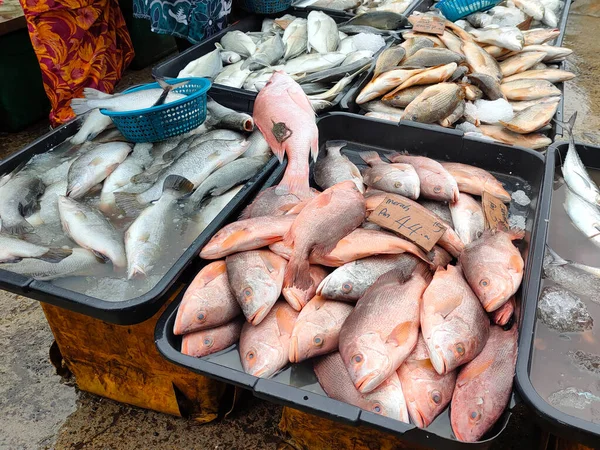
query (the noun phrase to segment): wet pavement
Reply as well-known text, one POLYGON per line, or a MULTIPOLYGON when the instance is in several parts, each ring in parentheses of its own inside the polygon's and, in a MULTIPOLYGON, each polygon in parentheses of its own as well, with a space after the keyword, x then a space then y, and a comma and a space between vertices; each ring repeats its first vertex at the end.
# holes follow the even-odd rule
MULTIPOLYGON (((78 391, 73 380, 60 378, 50 363, 48 353, 53 337, 38 303, 16 295, 0 291, 0 377, 0 416, 2 420, 2 431, 0 435, 0 449, 148 449, 152 448, 251 449, 275 449, 279 441, 277 426, 282 408, 248 396, 229 418, 211 424, 199 425, 194 422, 118 403, 78 391)), ((567 62, 568 68, 578 74, 578 78, 565 84, 565 120, 577 109, 579 115, 576 128, 576 139, 600 145, 600 86, 597 81, 600 76, 600 41, 593 30, 600 30, 600 2, 596 0, 577 0, 572 6, 564 46, 572 48, 574 52, 567 62)), ((526 449, 535 448, 534 437, 535 429, 529 412, 521 409, 512 420, 507 430, 493 447, 526 449)), ((20 133, 10 134, 0 133, 0 159, 26 145, 49 130, 48 123, 41 122, 20 133)), ((142 71, 128 72, 121 84, 120 89, 150 80, 150 69, 142 71)))

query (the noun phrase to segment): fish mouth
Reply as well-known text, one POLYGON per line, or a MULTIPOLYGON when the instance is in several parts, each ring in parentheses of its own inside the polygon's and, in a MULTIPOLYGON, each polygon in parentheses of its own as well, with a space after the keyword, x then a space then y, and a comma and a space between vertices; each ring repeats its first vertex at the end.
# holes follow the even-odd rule
POLYGON ((299 362, 298 349, 298 340, 297 336, 292 336, 291 341, 290 339, 289 359, 291 363, 295 363, 299 362))
POLYGON ((265 316, 268 312, 268 308, 264 305, 263 305, 253 314, 248 318, 248 320, 251 324, 256 326, 257 325, 263 320, 265 316))
POLYGON ((266 367, 264 367, 260 369, 252 374, 253 376, 261 378, 267 373, 269 369, 266 367))
POLYGON ((379 385, 373 382, 376 381, 380 373, 376 372, 372 372, 359 379, 355 384, 355 386, 359 392, 365 394, 369 393, 375 389, 379 385))
POLYGON ((419 411, 417 407, 413 407, 415 408, 411 408, 410 412, 411 418, 417 427, 421 428, 425 428, 428 424, 426 419, 423 414, 419 411))
POLYGON ((286 288, 281 291, 285 299, 292 308, 297 311, 301 311, 304 305, 299 294, 298 289, 294 288, 286 288))
POLYGON ((446 373, 446 365, 443 354, 439 350, 436 346, 436 348, 429 352, 431 362, 434 368, 438 374, 442 375, 446 373))
POLYGON ((453 431, 455 436, 457 439, 458 440, 464 442, 469 442, 469 440, 465 439, 458 431, 453 428, 452 431, 453 431))
POLYGON ((243 123, 243 127, 245 131, 250 132, 254 130, 254 122, 252 118, 248 118, 250 119, 246 119, 243 123))

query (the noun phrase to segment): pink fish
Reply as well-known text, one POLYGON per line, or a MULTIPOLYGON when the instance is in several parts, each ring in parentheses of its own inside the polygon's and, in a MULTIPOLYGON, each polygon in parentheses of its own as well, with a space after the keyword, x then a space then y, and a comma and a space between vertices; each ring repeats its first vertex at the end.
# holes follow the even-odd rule
POLYGON ((312 197, 309 185, 309 152, 315 162, 318 155, 318 129, 316 125, 315 114, 308 98, 298 83, 283 71, 275 71, 265 86, 258 94, 254 104, 253 119, 275 155, 282 163, 285 153, 288 160, 285 174, 276 191, 278 193, 291 193, 303 199, 312 197))

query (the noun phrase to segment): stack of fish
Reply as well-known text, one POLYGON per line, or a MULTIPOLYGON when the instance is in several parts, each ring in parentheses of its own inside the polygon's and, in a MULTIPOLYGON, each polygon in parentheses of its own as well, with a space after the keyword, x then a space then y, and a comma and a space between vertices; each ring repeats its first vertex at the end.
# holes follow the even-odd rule
POLYGON ((372 80, 363 88, 356 100, 369 116, 392 121, 407 120, 458 128, 466 133, 487 137, 500 142, 536 149, 544 148, 553 141, 543 133, 558 109, 562 92, 554 85, 576 77, 573 73, 561 69, 560 62, 573 52, 566 48, 553 46, 547 43, 559 35, 559 29, 538 28, 528 29, 529 23, 521 26, 489 26, 481 29, 463 28, 447 20, 443 35, 426 34, 409 31, 404 34, 405 42, 382 52, 378 58, 372 80))
POLYGON ((507 0, 485 12, 477 12, 468 16, 462 21, 456 21, 457 25, 465 28, 469 25, 476 28, 483 28, 497 26, 501 27, 506 26, 516 26, 531 19, 531 27, 543 26, 554 28, 558 27, 560 15, 565 5, 565 0, 507 0))
POLYGON ((336 104, 359 74, 371 67, 373 55, 386 44, 382 36, 397 36, 393 30, 398 29, 404 19, 401 15, 389 12, 378 14, 367 14, 339 25, 329 16, 322 12, 311 11, 306 19, 289 15, 276 19, 264 19, 260 32, 244 32, 237 30, 226 33, 221 39, 215 50, 188 64, 179 74, 180 78, 189 76, 210 78, 217 84, 256 92, 261 90, 276 70, 283 70, 298 80, 317 111, 329 108, 336 104))
MULTIPOLYGON (((133 278, 142 282, 129 295, 139 296, 141 286, 148 290, 163 276, 191 243, 240 189, 242 184, 264 167, 272 153, 259 130, 247 135, 255 128, 251 115, 236 112, 208 99, 208 119, 202 126, 188 134, 155 144, 130 144, 115 130, 109 130, 95 140, 88 141, 107 124, 92 111, 72 141, 87 141, 81 146, 67 141, 46 153, 36 155, 23 166, 4 176, 0 184, 0 218, 2 226, 0 268, 42 280, 71 277, 73 287, 66 279, 60 285, 85 290, 93 285, 92 278, 78 285, 73 276, 119 279, 127 286, 133 278)), ((88 98, 77 102, 76 109, 103 108, 122 111, 140 108, 140 104, 153 105, 164 92, 160 89, 151 89, 136 93, 115 95, 88 92, 88 98)), ((102 295, 113 301, 123 300, 118 294, 105 289, 102 295)))
POLYGON ((296 7, 306 7, 310 6, 316 8, 321 8, 347 12, 359 15, 369 12, 378 11, 382 12, 387 11, 402 14, 417 0, 315 0, 309 0, 297 3, 296 7))
POLYGON ((511 319, 516 309, 514 296, 522 281, 524 261, 511 240, 523 238, 523 231, 484 230, 484 212, 475 197, 487 191, 506 203, 512 198, 497 179, 485 170, 459 163, 439 162, 425 157, 403 154, 390 155, 391 163, 384 162, 375 151, 360 154, 369 165, 361 172, 341 151, 347 143, 338 141, 327 142, 327 154, 316 162, 314 175, 321 191, 308 188, 308 154, 315 137, 306 98, 294 114, 287 114, 301 89, 287 75, 278 73, 258 96, 253 116, 268 140, 288 135, 271 146, 275 154, 286 152, 289 163, 282 184, 264 190, 244 212, 241 219, 222 228, 200 252, 202 259, 217 260, 205 266, 187 290, 177 313, 173 332, 182 336, 182 353, 203 357, 239 342, 240 362, 247 373, 260 377, 270 377, 290 364, 314 358, 315 373, 328 396, 392 418, 426 427, 452 402, 451 421, 455 435, 462 441, 478 441, 502 414, 510 397, 517 352, 517 327, 511 319), (429 254, 414 243, 364 220, 386 198, 398 199, 446 226, 445 232, 429 254))

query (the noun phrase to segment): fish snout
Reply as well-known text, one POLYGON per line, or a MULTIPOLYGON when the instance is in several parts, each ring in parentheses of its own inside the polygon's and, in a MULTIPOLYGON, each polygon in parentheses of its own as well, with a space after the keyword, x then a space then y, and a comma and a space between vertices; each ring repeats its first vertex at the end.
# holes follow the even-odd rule
POLYGON ((355 386, 359 392, 366 394, 372 391, 376 388, 381 384, 380 376, 380 372, 375 370, 365 375, 355 382, 355 386))
POLYGON ((296 336, 292 336, 290 340, 289 359, 291 363, 297 363, 301 361, 299 361, 298 348, 298 337, 296 336))
POLYGON ((248 317, 248 321, 253 325, 255 326, 261 323, 261 322, 270 310, 266 305, 262 305, 257 309, 255 313, 248 317))

